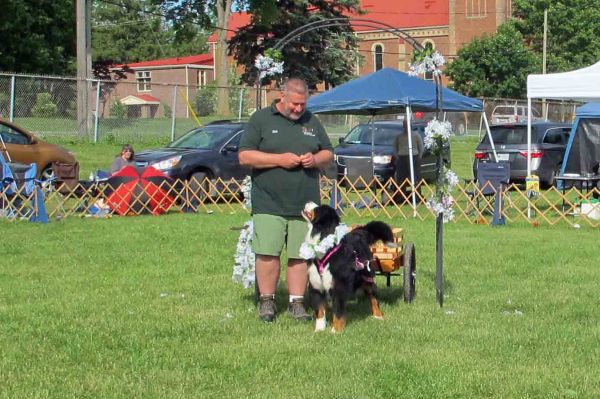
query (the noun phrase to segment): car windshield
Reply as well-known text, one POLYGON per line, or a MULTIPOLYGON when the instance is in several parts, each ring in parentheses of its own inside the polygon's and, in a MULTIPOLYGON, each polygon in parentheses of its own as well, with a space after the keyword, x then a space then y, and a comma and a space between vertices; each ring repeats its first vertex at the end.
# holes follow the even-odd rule
POLYGON ((213 149, 217 147, 230 137, 234 130, 232 130, 231 126, 212 126, 210 125, 205 127, 193 129, 178 139, 168 145, 169 148, 183 148, 206 149, 213 149))
MULTIPOLYGON (((373 130, 373 134, 375 138, 374 145, 382 145, 389 146, 393 145, 394 139, 401 131, 401 127, 380 126, 374 125, 373 130)), ((372 134, 370 125, 358 125, 351 130, 345 138, 344 142, 352 144, 371 144, 371 140, 372 134)))
POLYGON ((494 109, 493 114, 496 115, 514 115, 516 111, 514 106, 498 106, 494 109))
MULTIPOLYGON (((527 126, 517 126, 511 127, 497 126, 495 127, 491 127, 491 133, 494 144, 510 145, 511 144, 527 144, 527 126)), ((489 144, 489 139, 488 135, 485 135, 482 141, 482 144, 489 144)))

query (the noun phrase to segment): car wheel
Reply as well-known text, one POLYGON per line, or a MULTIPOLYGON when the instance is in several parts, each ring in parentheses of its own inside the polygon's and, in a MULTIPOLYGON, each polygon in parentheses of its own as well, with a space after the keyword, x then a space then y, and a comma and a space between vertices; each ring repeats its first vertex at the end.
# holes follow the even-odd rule
POLYGON ((207 197, 208 188, 207 175, 205 172, 196 172, 190 176, 188 182, 193 195, 191 201, 194 204, 205 201, 207 197))
POLYGON ((414 300, 416 293, 416 254, 414 244, 411 242, 405 245, 404 252, 402 259, 403 275, 403 292, 404 302, 410 303, 414 300))

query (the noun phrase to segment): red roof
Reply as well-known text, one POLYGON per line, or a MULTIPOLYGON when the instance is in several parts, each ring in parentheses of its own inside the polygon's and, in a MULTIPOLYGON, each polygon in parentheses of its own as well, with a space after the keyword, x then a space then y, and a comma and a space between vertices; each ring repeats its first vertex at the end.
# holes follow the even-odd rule
MULTIPOLYGON (((138 68, 158 66, 186 65, 213 65, 213 58, 212 54, 202 54, 190 56, 178 57, 140 62, 127 64, 128 68, 138 68)), ((125 66, 123 65, 116 65, 117 68, 125 66)))
MULTIPOLYGON (((396 28, 414 28, 432 26, 443 26, 449 24, 449 0, 360 0, 361 8, 368 13, 361 15, 351 15, 351 18, 361 18, 370 19, 390 25, 396 28)), ((227 36, 227 40, 230 40, 234 33, 240 28, 251 23, 251 15, 245 12, 236 12, 231 15, 228 28, 227 36)), ((355 26, 354 31, 364 31, 381 30, 382 28, 373 27, 355 26)), ((215 31, 206 41, 212 43, 217 42, 217 35, 215 31)))
MULTIPOLYGON (((364 18, 373 20, 387 24, 397 28, 408 28, 447 25, 449 24, 449 0, 398 0, 394 1, 386 0, 361 0, 361 6, 367 13, 363 15, 355 15, 354 18, 364 18)), ((355 26, 354 31, 363 31, 380 30, 372 27, 355 26)))
POLYGON ((142 100, 149 102, 160 102, 160 99, 157 98, 148 94, 135 94, 134 96, 142 100))
MULTIPOLYGON (((229 41, 237 31, 237 30, 246 25, 250 24, 251 20, 251 15, 245 12, 235 12, 231 14, 229 21, 227 35, 227 40, 229 41)), ((217 43, 217 34, 216 30, 213 34, 208 37, 207 42, 210 43, 217 43)))

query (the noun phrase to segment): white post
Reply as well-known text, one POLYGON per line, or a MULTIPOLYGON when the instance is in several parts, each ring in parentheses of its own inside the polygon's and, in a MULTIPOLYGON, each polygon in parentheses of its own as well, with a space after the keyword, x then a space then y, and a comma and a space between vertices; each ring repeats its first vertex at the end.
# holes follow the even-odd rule
POLYGON ((244 88, 242 87, 240 87, 239 103, 238 112, 238 120, 241 120, 242 116, 243 104, 243 100, 244 88))
POLYGON ((411 116, 412 114, 410 106, 406 106, 407 134, 409 151, 410 163, 409 161, 410 169, 410 175, 412 196, 413 212, 413 217, 417 217, 416 208, 416 197, 414 168, 414 164, 412 146, 412 137, 411 116))
POLYGON ((532 132, 531 126, 532 122, 531 113, 532 102, 531 97, 528 96, 528 104, 527 127, 527 176, 531 176, 531 130, 532 132))
MULTIPOLYGON (((532 130, 531 126, 532 122, 532 112, 531 110, 532 106, 532 102, 531 97, 528 96, 528 103, 527 126, 527 172, 526 179, 528 179, 531 174, 531 136, 532 130)), ((531 210, 531 203, 528 198, 527 218, 531 218, 532 213, 531 210)))
POLYGON ((98 79, 97 84, 96 102, 95 105, 96 105, 94 125, 94 143, 98 143, 98 138, 99 118, 99 110, 100 106, 99 105, 100 99, 101 85, 101 81, 99 80, 98 79))
POLYGON ((485 97, 482 102, 483 104, 483 109, 482 114, 480 118, 480 121, 478 133, 478 137, 481 138, 481 132, 482 128, 483 120, 485 116, 485 97))
POLYGON ((173 92, 172 114, 171 133, 171 141, 175 141, 176 120, 176 116, 177 108, 176 110, 177 98, 177 91, 178 87, 179 86, 175 85, 173 92))
POLYGON ((12 123, 14 120, 14 113, 16 93, 15 89, 16 87, 16 77, 13 75, 11 78, 11 87, 10 104, 10 108, 9 121, 12 123))
POLYGON ((498 157, 493 139, 491 133, 488 122, 487 117, 485 114, 485 111, 483 111, 482 114, 483 119, 485 123, 486 130, 491 146, 494 159, 496 163, 499 162, 498 157))

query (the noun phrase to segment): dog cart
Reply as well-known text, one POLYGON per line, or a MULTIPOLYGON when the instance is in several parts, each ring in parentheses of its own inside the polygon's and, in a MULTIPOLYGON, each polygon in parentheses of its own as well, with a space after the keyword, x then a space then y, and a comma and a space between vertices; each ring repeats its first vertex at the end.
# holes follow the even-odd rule
POLYGON ((414 243, 410 242, 404 242, 404 231, 400 228, 393 228, 394 240, 394 246, 387 246, 381 241, 376 243, 371 249, 373 256, 373 260, 372 264, 377 269, 377 274, 386 276, 386 285, 389 287, 391 283, 391 276, 400 276, 399 270, 402 268, 403 283, 403 293, 404 301, 408 303, 413 302, 416 292, 416 256, 414 243))

